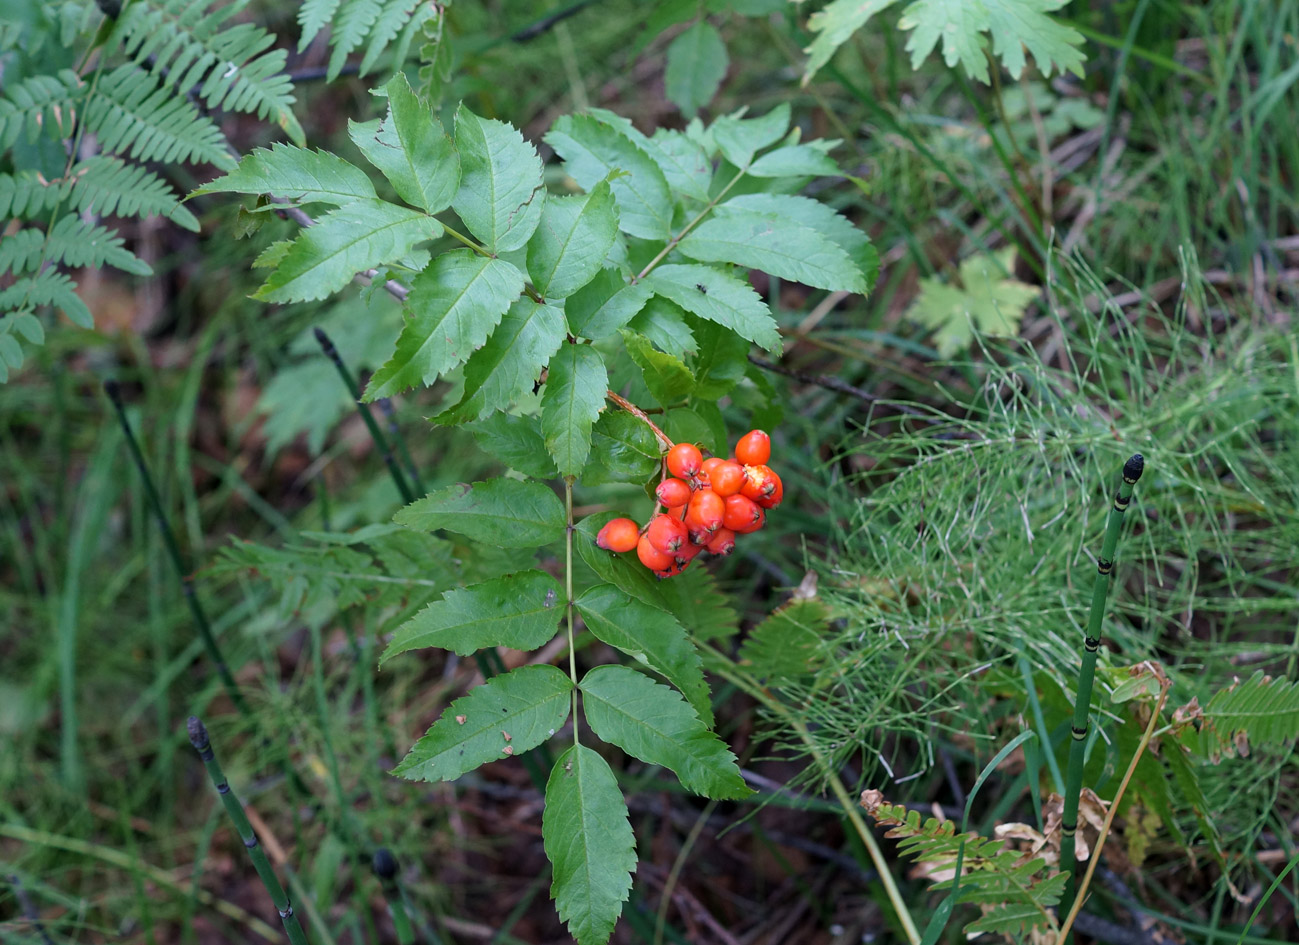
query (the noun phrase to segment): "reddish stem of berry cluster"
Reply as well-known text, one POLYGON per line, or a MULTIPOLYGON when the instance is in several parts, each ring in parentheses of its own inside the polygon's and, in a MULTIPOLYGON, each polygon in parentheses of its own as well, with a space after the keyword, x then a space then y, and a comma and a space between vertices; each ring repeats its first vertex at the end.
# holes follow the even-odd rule
POLYGON ((618 554, 635 550, 641 563, 662 579, 681 573, 704 549, 717 556, 733 552, 737 535, 754 532, 764 526, 766 511, 779 505, 783 498, 783 485, 778 475, 766 465, 771 453, 770 437, 764 431, 754 430, 739 439, 733 458, 705 457, 696 445, 685 443, 671 445, 664 460, 669 474, 657 487, 656 493, 660 507, 642 529, 631 518, 614 518, 602 528, 596 538, 597 546, 618 554))

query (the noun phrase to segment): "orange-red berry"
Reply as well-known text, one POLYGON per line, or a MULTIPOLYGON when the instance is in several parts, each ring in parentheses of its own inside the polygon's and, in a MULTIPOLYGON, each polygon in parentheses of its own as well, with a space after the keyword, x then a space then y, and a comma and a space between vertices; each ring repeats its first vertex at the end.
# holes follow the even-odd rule
POLYGON ((648 568, 656 572, 672 567, 675 560, 671 554, 662 552, 657 549, 651 544, 647 535, 641 535, 636 548, 639 560, 648 568))
POLYGON ((646 532, 646 536, 653 547, 658 551, 665 554, 671 554, 679 549, 688 540, 687 527, 683 522, 665 514, 658 514, 650 522, 646 532))
POLYGON ((639 528, 633 520, 624 517, 612 519, 597 533, 596 542, 598 547, 614 552, 626 552, 635 549, 640 538, 639 528))
POLYGON ((714 468, 710 475, 710 482, 712 490, 718 495, 724 498, 740 492, 745 478, 744 467, 733 461, 723 461, 714 468))
POLYGON ((703 460, 700 450, 692 444, 686 443, 678 443, 668 452, 666 461, 669 472, 674 476, 681 479, 690 480, 700 472, 703 460))
POLYGON ((736 458, 742 465, 758 465, 767 463, 771 454, 771 445, 769 436, 765 431, 755 429, 746 434, 738 440, 735 449, 736 458))
POLYGON ((754 529, 756 523, 758 528, 763 519, 762 509, 751 499, 743 495, 732 495, 725 500, 725 505, 723 523, 725 527, 739 533, 743 533, 747 530, 754 529))
POLYGON ((677 508, 687 505, 691 496, 691 488, 686 482, 675 478, 669 478, 662 481, 656 489, 656 494, 661 504, 670 509, 677 508))
POLYGON ((697 544, 692 541, 688 541, 683 545, 674 554, 675 560, 679 562, 687 562, 691 560, 704 550, 705 546, 697 544))
POLYGON ((708 542, 698 540, 701 533, 712 534, 721 526, 725 511, 725 504, 723 499, 710 489, 696 491, 689 502, 685 523, 695 544, 704 544, 708 542))
POLYGON ((714 469, 726 461, 720 457, 711 457, 704 460, 701 466, 701 475, 711 477, 714 469))
POLYGON ((773 471, 769 471, 770 480, 774 483, 774 489, 769 493, 761 495, 755 500, 759 505, 765 509, 770 509, 779 505, 783 499, 783 484, 779 476, 773 471))
POLYGON ((728 555, 735 549, 735 534, 731 529, 723 527, 716 532, 707 546, 707 550, 714 555, 723 556, 728 555))
POLYGON ((654 570, 655 576, 661 580, 675 576, 684 571, 690 562, 677 559, 667 568, 654 570))
POLYGON ((768 466, 760 465, 748 465, 744 467, 744 481, 740 490, 741 494, 756 501, 761 498, 771 496, 776 490, 778 482, 776 475, 768 466))

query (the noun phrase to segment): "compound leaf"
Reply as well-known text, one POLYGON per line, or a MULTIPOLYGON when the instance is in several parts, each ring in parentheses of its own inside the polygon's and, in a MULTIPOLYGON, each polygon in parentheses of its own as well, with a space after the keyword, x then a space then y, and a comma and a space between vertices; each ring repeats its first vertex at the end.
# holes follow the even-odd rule
POLYGON ((993 255, 981 254, 966 259, 959 266, 959 287, 931 277, 920 280, 920 293, 908 311, 908 317, 936 331, 935 342, 940 356, 946 358, 967 347, 973 341, 975 330, 993 336, 1015 336, 1028 307, 1040 294, 1040 288, 1003 276, 1013 270, 1014 248, 1008 248, 993 255))
POLYGON ((564 725, 570 710, 573 685, 567 674, 548 664, 521 667, 490 679, 450 705, 424 736, 417 741, 393 773, 411 780, 451 780, 486 763, 534 748, 551 736, 564 725))

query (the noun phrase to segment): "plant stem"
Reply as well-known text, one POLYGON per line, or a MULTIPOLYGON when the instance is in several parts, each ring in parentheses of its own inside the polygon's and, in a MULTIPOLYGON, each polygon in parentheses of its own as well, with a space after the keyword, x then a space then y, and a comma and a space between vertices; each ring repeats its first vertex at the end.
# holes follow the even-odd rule
POLYGON ((372 870, 378 878, 394 924, 394 929, 399 945, 413 945, 415 937, 409 918, 406 912, 397 880, 398 866, 394 856, 386 847, 380 847, 374 853, 372 859, 372 870))
POLYGON ((230 818, 233 822, 267 891, 280 915, 285 930, 292 945, 307 945, 307 939, 290 901, 278 879, 237 797, 231 789, 211 746, 207 730, 199 718, 191 716, 186 724, 189 740, 201 758, 230 818))
POLYGON ((798 716, 772 695, 767 689, 738 668, 729 658, 710 645, 702 642, 697 644, 701 652, 711 658, 711 667, 721 676, 780 716, 796 731, 831 788, 841 808, 865 847, 875 867, 886 894, 911 945, 920 945, 921 936, 893 879, 889 866, 871 830, 857 811, 858 805, 849 795, 837 773, 817 747, 811 734, 798 716))
POLYGON ((1134 487, 1144 468, 1144 457, 1136 453, 1124 464, 1121 483, 1109 513, 1101 555, 1098 562, 1098 574, 1094 582, 1071 730, 1072 738, 1069 755, 1061 830, 1060 868, 1071 874, 1061 904, 1073 904, 1076 872, 1075 838, 1088 732, 1089 710, 1107 595, 1124 514, 1130 502, 1134 487))
POLYGON ((125 413, 120 387, 116 380, 104 381, 104 390, 112 403, 135 465, 141 477, 147 500, 160 531, 167 553, 177 577, 181 583, 184 597, 205 648, 227 693, 239 712, 251 720, 251 712, 228 666, 212 631, 210 623, 195 591, 193 571, 184 561, 174 532, 167 518, 148 466, 125 413))
POLYGON ((606 390, 606 397, 622 409, 636 417, 648 426, 665 449, 670 450, 675 444, 648 416, 645 412, 634 404, 612 390, 606 390))
POLYGON ((745 176, 745 170, 740 170, 708 204, 674 236, 667 242, 663 248, 631 281, 634 284, 645 278, 698 223, 719 203, 736 183, 745 176))
POLYGON ((416 497, 402 472, 387 440, 378 425, 369 406, 361 400, 361 392, 355 379, 343 361, 332 341, 323 329, 317 327, 312 330, 315 337, 324 352, 334 364, 356 406, 357 411, 365 423, 375 444, 378 448, 400 495, 406 504, 413 502, 416 497))
POLYGON ((417 493, 426 493, 427 491, 404 437, 397 422, 395 409, 390 398, 385 397, 379 400, 378 404, 385 419, 388 433, 396 447, 400 458, 406 472, 417 493))
MULTIPOLYGON (((1068 937, 1079 912, 1099 861, 1101 850, 1108 837, 1122 798, 1142 756, 1148 746, 1165 704, 1170 686, 1166 678, 1161 678, 1161 691, 1154 709, 1110 807, 1091 855, 1087 870, 1056 940, 1062 945, 1068 941, 1068 937)), ((1182 750, 1174 745, 1172 750, 1182 750)))
POLYGON ((574 527, 572 492, 574 476, 564 476, 566 517, 565 543, 566 547, 565 582, 569 666, 570 678, 573 684, 572 701, 573 734, 575 745, 579 740, 577 694, 578 679, 576 670, 574 618, 573 575, 573 539, 574 527))

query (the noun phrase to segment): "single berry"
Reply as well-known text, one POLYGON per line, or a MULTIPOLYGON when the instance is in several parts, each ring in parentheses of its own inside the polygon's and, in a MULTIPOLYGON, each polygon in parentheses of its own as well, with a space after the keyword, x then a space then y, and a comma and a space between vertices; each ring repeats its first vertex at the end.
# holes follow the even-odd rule
POLYGON ((745 479, 744 467, 735 461, 725 461, 716 466, 710 476, 711 487, 715 493, 724 498, 740 492, 745 479))
POLYGON ((656 489, 656 494, 661 504, 670 509, 677 508, 688 504, 691 494, 691 487, 681 479, 669 478, 661 482, 656 489))
POLYGON ((703 460, 702 455, 698 448, 692 444, 686 443, 678 443, 668 452, 666 461, 669 472, 674 476, 681 479, 690 480, 700 472, 703 460))
POLYGON ((692 541, 687 541, 681 548, 674 552, 674 560, 678 563, 683 565, 693 559, 704 550, 705 546, 697 544, 692 541))
POLYGON ((646 532, 646 536, 653 547, 658 551, 665 554, 670 554, 677 551, 687 540, 687 528, 684 523, 666 514, 657 514, 650 522, 646 532))
POLYGON ((713 472, 717 467, 727 461, 720 457, 711 457, 704 460, 701 466, 701 475, 711 477, 713 472))
POLYGON ((756 501, 761 498, 773 495, 778 485, 778 477, 768 466, 760 465, 749 465, 744 467, 744 481, 739 493, 756 501))
POLYGON ((707 546, 707 550, 713 555, 724 556, 728 555, 735 549, 735 534, 731 529, 723 527, 716 532, 707 546))
POLYGON ((768 494, 759 496, 755 501, 765 509, 769 509, 774 508, 780 504, 783 499, 783 484, 779 476, 774 471, 769 473, 771 479, 774 483, 774 490, 768 494))
POLYGON ((668 567, 654 570, 655 576, 661 580, 675 576, 681 573, 688 566, 689 562, 687 561, 674 560, 668 567))
POLYGON ((642 535, 639 540, 636 549, 638 557, 642 564, 651 570, 658 571, 671 567, 674 563, 672 555, 658 550, 651 544, 647 535, 642 535))
POLYGON ((596 543, 598 547, 614 552, 625 552, 633 550, 639 541, 639 528, 634 521, 628 518, 623 517, 613 519, 601 528, 596 538, 596 543))
POLYGON ((735 449, 736 458, 742 465, 758 465, 767 463, 771 454, 771 445, 769 436, 765 431, 755 429, 746 434, 738 440, 735 449))
POLYGON ((706 541, 697 541, 701 532, 711 535, 721 526, 725 511, 725 501, 712 490, 701 490, 694 493, 688 507, 685 523, 696 544, 706 544, 706 541))
POLYGON ((754 528, 755 522, 759 528, 763 518, 763 511, 754 501, 743 495, 733 495, 724 500, 725 504, 723 524, 727 528, 738 533, 743 533, 754 528))
POLYGON ((757 510, 757 518, 750 524, 742 528, 733 529, 739 534, 749 534, 759 530, 765 525, 765 512, 760 506, 757 510))

